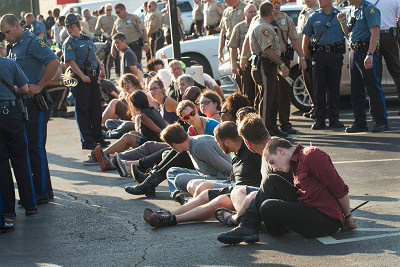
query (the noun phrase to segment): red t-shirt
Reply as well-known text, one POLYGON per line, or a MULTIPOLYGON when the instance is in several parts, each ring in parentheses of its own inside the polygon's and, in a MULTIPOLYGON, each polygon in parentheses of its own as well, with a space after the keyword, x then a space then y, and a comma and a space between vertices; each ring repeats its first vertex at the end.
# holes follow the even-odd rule
POLYGON ((301 145, 298 145, 293 154, 291 160, 291 168, 293 172, 294 180, 294 184, 298 189, 298 200, 316 209, 330 217, 339 220, 343 225, 344 221, 343 212, 338 200, 347 195, 349 191, 347 186, 337 172, 328 154, 315 147, 308 147, 306 148, 301 145))

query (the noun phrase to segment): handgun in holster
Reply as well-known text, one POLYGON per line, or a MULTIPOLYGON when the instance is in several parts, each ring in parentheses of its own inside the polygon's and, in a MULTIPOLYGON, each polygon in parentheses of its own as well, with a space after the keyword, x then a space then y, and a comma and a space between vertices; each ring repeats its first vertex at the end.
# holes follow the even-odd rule
POLYGON ((23 101, 22 96, 19 94, 15 94, 16 100, 16 105, 18 109, 21 113, 24 121, 29 121, 29 118, 27 108, 24 102, 23 101))
POLYGON ((46 102, 44 94, 46 93, 45 89, 40 92, 40 93, 33 95, 33 98, 34 102, 40 111, 47 111, 49 108, 46 102))

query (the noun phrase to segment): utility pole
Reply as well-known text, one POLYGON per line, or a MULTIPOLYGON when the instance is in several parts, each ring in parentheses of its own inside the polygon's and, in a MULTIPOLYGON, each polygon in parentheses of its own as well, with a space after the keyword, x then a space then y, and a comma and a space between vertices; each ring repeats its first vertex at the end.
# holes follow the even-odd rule
POLYGON ((169 15, 171 31, 172 38, 171 38, 173 50, 172 58, 177 59, 181 59, 180 40, 180 36, 178 20, 177 5, 177 0, 170 0, 168 1, 169 15))

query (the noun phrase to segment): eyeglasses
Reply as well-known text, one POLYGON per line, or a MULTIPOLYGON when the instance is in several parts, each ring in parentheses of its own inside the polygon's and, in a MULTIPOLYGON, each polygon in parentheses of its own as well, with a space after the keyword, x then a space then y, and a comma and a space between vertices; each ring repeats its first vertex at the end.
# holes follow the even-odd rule
POLYGON ((105 11, 112 11, 112 9, 108 9, 105 11))
POLYGON ((153 91, 161 88, 158 86, 152 86, 154 87, 150 87, 149 90, 149 91, 153 91))
POLYGON ((219 114, 221 116, 224 114, 231 113, 227 111, 220 111, 219 114))
POLYGON ((270 0, 271 4, 282 4, 282 1, 280 0, 270 0))
POLYGON ((201 102, 200 101, 200 105, 206 105, 206 106, 213 102, 212 100, 205 100, 201 102))
POLYGON ((117 11, 116 9, 115 13, 118 14, 122 11, 120 10, 117 11))
POLYGON ((190 117, 194 117, 195 116, 197 112, 193 110, 192 112, 191 112, 187 115, 180 118, 180 120, 184 121, 184 122, 190 119, 190 117))

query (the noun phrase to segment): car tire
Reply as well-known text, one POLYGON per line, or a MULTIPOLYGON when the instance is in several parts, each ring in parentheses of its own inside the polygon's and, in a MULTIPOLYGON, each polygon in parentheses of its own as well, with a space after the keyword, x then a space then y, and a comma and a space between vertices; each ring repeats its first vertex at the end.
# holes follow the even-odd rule
POLYGON ((203 72, 209 74, 212 78, 213 76, 213 74, 212 69, 210 64, 206 58, 200 54, 196 54, 190 53, 188 54, 184 54, 183 56, 189 57, 191 61, 194 61, 198 63, 198 64, 203 66, 203 72))
POLYGON ((292 104, 301 111, 306 112, 310 110, 311 108, 311 102, 308 94, 305 87, 303 78, 301 70, 297 69, 295 69, 295 70, 291 72, 290 76, 294 82, 292 89, 290 91, 290 95, 292 104))

